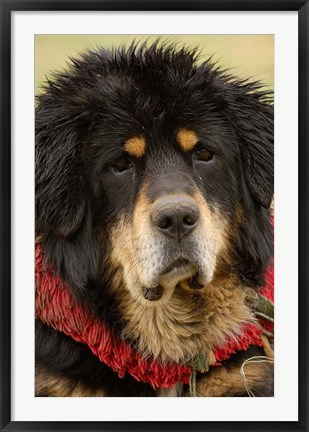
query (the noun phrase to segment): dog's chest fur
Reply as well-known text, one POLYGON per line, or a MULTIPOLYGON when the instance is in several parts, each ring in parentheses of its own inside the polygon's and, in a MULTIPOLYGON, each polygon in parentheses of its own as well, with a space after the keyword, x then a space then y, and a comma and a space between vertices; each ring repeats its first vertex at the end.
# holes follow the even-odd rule
POLYGON ((119 298, 121 312, 126 322, 122 335, 125 339, 134 340, 137 349, 146 357, 150 356, 168 362, 181 362, 188 361, 197 355, 203 355, 211 365, 213 361, 212 349, 216 346, 220 346, 228 337, 237 336, 240 332, 243 324, 253 319, 251 305, 255 295, 251 290, 236 285, 231 280, 215 284, 210 284, 202 290, 197 293, 181 288, 177 289, 167 304, 144 305, 135 301, 125 289, 119 298))

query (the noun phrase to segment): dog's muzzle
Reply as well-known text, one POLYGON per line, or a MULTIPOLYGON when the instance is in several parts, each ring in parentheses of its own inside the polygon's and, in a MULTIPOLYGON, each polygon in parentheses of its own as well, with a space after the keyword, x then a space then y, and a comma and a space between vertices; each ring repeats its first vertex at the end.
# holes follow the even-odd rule
MULTIPOLYGON (((169 194, 157 199, 150 216, 153 227, 159 235, 163 237, 168 244, 167 246, 173 248, 177 251, 178 258, 170 263, 164 270, 161 275, 162 281, 168 283, 169 279, 176 280, 176 286, 180 284, 182 280, 186 280, 186 286, 193 289, 199 289, 204 286, 199 282, 199 275, 193 263, 179 252, 183 247, 184 238, 189 236, 199 224, 200 217, 200 213, 199 209, 191 197, 187 195, 177 194, 169 194)), ((164 282, 156 287, 145 289, 144 298, 150 301, 157 301, 163 296, 164 290, 164 282)))

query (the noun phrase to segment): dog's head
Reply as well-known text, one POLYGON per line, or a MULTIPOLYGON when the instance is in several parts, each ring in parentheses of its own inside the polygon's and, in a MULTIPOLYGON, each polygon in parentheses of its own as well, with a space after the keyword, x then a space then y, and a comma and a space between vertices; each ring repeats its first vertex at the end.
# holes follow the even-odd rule
POLYGON ((108 302, 114 290, 124 291, 136 302, 150 307, 167 304, 180 291, 197 291, 219 279, 235 277, 250 286, 258 286, 271 254, 271 237, 267 209, 271 203, 273 191, 273 112, 266 93, 259 90, 259 85, 241 82, 221 73, 209 61, 197 66, 195 53, 155 44, 149 48, 132 46, 129 50, 88 52, 79 60, 74 60, 71 69, 49 82, 44 94, 39 97, 36 118, 36 218, 37 232, 45 241, 47 255, 62 275, 68 280, 78 296, 95 297, 97 303, 108 302))

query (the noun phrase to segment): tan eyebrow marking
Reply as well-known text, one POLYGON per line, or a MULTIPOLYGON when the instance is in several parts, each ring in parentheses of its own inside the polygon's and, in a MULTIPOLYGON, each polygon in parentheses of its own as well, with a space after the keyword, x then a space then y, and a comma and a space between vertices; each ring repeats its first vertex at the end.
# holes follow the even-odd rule
POLYGON ((144 138, 142 137, 134 137, 127 140, 126 141, 124 146, 124 150, 128 152, 130 156, 137 157, 137 158, 141 157, 145 155, 146 149, 146 143, 144 138))
POLYGON ((179 144, 183 151, 187 152, 193 149, 193 147, 197 144, 198 140, 198 138, 195 132, 191 130, 185 128, 181 128, 177 133, 177 136, 176 136, 178 144, 179 144))

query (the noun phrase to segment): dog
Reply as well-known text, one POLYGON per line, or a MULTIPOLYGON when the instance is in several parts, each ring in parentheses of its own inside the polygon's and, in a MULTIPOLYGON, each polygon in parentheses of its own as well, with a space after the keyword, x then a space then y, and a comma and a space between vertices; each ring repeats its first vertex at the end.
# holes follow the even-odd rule
MULTIPOLYGON (((248 396, 248 385, 255 396, 273 396, 273 367, 270 361, 246 364, 245 376, 240 373, 246 361, 256 356, 266 357, 264 345, 251 345, 219 361, 213 353, 225 344, 238 338, 246 324, 256 323, 257 298, 273 256, 273 233, 270 208, 273 196, 273 106, 271 93, 263 90, 261 83, 240 80, 222 71, 209 60, 199 63, 198 51, 157 42, 153 44, 133 44, 128 48, 88 51, 72 61, 67 71, 55 74, 47 83, 42 94, 37 97, 36 120, 36 241, 43 256, 45 269, 50 268, 65 286, 71 300, 118 340, 149 364, 188 366, 197 358, 202 358, 204 366, 194 372, 194 394, 198 396, 248 396)), ((188 396, 192 381, 177 379, 173 385, 154 385, 129 373, 120 374, 99 358, 95 348, 89 347, 82 337, 73 337, 63 329, 73 313, 63 305, 61 325, 50 325, 42 306, 36 320, 36 396, 188 396)))

